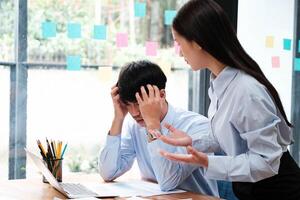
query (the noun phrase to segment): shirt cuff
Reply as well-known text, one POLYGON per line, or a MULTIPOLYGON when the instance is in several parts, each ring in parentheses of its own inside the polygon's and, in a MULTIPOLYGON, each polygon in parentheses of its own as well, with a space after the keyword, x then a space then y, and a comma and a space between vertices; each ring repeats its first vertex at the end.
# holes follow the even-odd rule
POLYGON ((205 171, 205 176, 210 179, 225 180, 229 179, 228 178, 228 172, 227 172, 229 164, 230 164, 231 157, 229 156, 208 156, 208 167, 205 171))

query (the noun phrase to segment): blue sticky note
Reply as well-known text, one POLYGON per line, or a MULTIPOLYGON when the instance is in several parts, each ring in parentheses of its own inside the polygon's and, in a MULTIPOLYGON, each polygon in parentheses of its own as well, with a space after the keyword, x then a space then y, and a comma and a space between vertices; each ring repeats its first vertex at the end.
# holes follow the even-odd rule
POLYGON ((134 9, 135 17, 145 17, 146 13, 146 3, 144 3, 136 2, 134 5, 134 9))
POLYGON ((176 15, 176 11, 174 10, 165 10, 164 17, 165 22, 164 20, 165 24, 166 25, 172 25, 173 20, 176 15))
POLYGON ((76 39, 81 37, 81 25, 77 23, 68 23, 67 25, 68 37, 71 39, 76 39))
POLYGON ((294 70, 296 71, 300 71, 300 58, 295 58, 295 63, 294 70))
POLYGON ((55 37, 56 35, 56 23, 47 21, 48 22, 43 22, 42 25, 42 37, 46 39, 48 38, 55 37))
POLYGON ((106 33, 107 29, 106 25, 95 25, 94 28, 94 37, 95 39, 104 40, 106 39, 106 33))
POLYGON ((81 60, 80 56, 76 56, 72 55, 74 56, 67 56, 67 70, 73 70, 71 71, 80 70, 81 66, 81 60))
POLYGON ((291 50, 291 39, 283 39, 283 46, 284 50, 291 50))

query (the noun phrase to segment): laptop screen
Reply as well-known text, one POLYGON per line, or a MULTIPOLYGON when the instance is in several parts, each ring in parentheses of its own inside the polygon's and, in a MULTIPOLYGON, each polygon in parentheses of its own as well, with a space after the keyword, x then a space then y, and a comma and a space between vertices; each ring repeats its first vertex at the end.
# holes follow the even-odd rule
POLYGON ((44 176, 50 184, 51 185, 55 188, 61 192, 66 195, 65 191, 63 191, 58 182, 49 170, 45 165, 43 162, 43 160, 41 159, 33 153, 25 149, 26 152, 29 157, 31 158, 35 165, 44 176))

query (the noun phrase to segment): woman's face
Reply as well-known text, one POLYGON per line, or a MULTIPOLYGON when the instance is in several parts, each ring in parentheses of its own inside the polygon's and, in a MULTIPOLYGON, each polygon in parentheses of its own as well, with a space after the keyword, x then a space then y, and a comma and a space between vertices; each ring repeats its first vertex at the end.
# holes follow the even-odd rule
POLYGON ((172 32, 174 40, 177 42, 180 47, 180 56, 183 56, 186 62, 191 66, 192 70, 196 71, 207 67, 208 65, 208 59, 207 52, 202 49, 196 42, 187 40, 182 36, 177 33, 173 28, 172 31, 172 32))

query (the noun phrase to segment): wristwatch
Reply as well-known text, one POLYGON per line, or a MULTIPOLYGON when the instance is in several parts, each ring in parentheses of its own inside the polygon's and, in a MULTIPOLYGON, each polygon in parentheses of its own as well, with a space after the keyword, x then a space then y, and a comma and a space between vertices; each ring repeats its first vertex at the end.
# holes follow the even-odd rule
MULTIPOLYGON (((149 143, 157 139, 154 135, 152 135, 147 129, 147 135, 148 141, 149 143)), ((157 131, 157 132, 161 133, 160 129, 152 129, 153 131, 157 131)))

